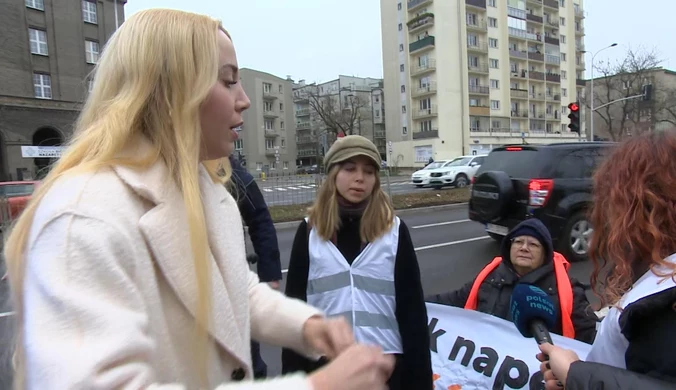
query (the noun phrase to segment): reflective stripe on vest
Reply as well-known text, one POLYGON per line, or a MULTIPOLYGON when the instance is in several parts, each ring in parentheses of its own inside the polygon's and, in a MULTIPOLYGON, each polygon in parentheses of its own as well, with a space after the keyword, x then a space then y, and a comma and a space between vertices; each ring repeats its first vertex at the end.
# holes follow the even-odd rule
MULTIPOLYGON (((556 280, 562 323, 562 332, 564 337, 575 339, 575 330, 572 322, 573 300, 573 295, 571 283, 567 271, 570 265, 563 255, 555 251, 553 257, 554 269, 556 280)), ((473 284, 464 308, 470 310, 476 310, 478 303, 478 293, 481 285, 488 275, 499 266, 502 261, 502 257, 495 257, 479 274, 473 284)))
POLYGON ((329 317, 342 316, 351 324, 357 342, 382 346, 384 353, 402 353, 403 351, 396 315, 396 301, 394 281, 394 268, 398 244, 399 220, 396 216, 393 227, 381 237, 366 246, 353 262, 351 266, 332 242, 324 240, 311 228, 308 240, 309 266, 307 290, 307 303, 324 311, 329 317))

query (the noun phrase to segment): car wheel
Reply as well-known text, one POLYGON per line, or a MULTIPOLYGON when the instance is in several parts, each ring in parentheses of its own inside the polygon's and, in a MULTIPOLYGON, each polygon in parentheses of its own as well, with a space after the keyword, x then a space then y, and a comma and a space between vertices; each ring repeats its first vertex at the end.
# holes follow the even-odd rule
POLYGON ((433 189, 436 190, 441 190, 442 188, 442 186, 434 186, 433 189))
POLYGON ((424 186, 422 185, 414 185, 418 188, 422 188, 424 186))
POLYGON ((468 182, 468 177, 463 174, 459 174, 456 178, 455 183, 456 181, 455 186, 458 188, 463 188, 467 186, 468 182))
POLYGON ((587 217, 586 213, 582 212, 577 212, 571 217, 566 225, 563 235, 560 241, 561 250, 569 261, 574 262, 587 260, 593 229, 587 217))

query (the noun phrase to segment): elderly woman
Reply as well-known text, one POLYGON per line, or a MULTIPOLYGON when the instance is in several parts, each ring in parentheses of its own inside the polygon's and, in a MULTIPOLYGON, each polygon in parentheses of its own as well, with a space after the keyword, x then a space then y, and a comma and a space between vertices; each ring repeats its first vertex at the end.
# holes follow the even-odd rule
POLYGON ((551 295, 558 311, 561 315, 554 329, 549 330, 554 333, 588 343, 593 342, 598 319, 590 306, 585 294, 584 287, 577 281, 569 277, 567 271, 569 264, 561 254, 554 252, 550 233, 538 219, 529 219, 517 225, 504 239, 501 248, 502 257, 497 257, 482 270, 475 279, 458 290, 432 296, 427 298, 428 302, 443 304, 483 312, 511 321, 509 306, 513 289, 516 284, 528 284, 536 286, 551 295))

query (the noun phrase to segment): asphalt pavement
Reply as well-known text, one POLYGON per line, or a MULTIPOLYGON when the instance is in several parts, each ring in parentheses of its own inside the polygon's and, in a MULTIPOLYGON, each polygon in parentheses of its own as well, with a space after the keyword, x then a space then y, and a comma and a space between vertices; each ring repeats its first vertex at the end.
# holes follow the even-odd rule
MULTIPOLYGON (((473 279, 478 272, 499 253, 499 245, 485 234, 483 226, 467 219, 467 208, 463 205, 447 208, 432 208, 402 212, 400 216, 409 228, 417 253, 425 295, 457 289, 467 282, 473 279)), ((0 389, 5 389, 9 375, 7 351, 12 337, 10 316, 0 317, 0 389)), ((277 232, 284 275, 289 261, 290 252, 297 225, 287 223, 285 228, 278 228, 277 232)), ((282 352, 279 348, 262 344, 262 355, 268 366, 269 376, 279 375, 281 371, 280 357, 282 352)), ((588 262, 574 263, 570 270, 571 275, 584 283, 588 283, 592 265, 588 262)), ((7 298, 6 282, 0 282, 0 303, 7 298)), ((284 289, 284 279, 280 288, 284 289)), ((590 301, 595 301, 590 295, 590 301)))

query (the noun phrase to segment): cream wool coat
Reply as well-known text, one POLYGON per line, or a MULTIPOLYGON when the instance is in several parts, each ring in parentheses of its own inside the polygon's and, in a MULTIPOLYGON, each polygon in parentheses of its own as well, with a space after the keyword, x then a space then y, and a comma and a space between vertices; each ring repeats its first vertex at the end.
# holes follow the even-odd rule
MULTIPOLYGON (((197 293, 184 204, 177 187, 170 179, 165 164, 158 163, 144 173, 121 167, 61 178, 42 201, 36 213, 29 240, 24 296, 25 307, 24 344, 27 356, 27 389, 153 389, 160 390, 199 389, 199 380, 194 351, 194 311, 197 293)), ((250 337, 263 342, 289 347, 308 355, 313 354, 304 345, 302 327, 305 321, 319 311, 271 289, 249 270, 245 257, 242 221, 235 202, 222 185, 214 183, 201 165, 199 179, 205 210, 210 247, 213 309, 209 363, 210 387, 222 390, 310 390, 311 386, 303 374, 260 382, 251 382, 250 337), (233 381, 243 370, 247 375, 241 383, 233 381)))

